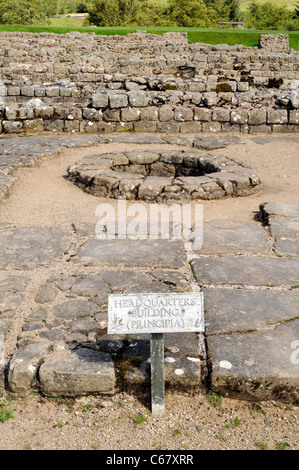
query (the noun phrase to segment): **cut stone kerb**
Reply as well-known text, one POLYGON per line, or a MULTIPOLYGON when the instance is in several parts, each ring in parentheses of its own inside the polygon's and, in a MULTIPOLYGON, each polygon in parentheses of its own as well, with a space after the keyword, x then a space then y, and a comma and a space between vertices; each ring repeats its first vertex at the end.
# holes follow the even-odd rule
POLYGON ((69 178, 88 193, 99 197, 124 198, 131 200, 141 200, 161 202, 169 200, 174 200, 178 202, 200 199, 207 200, 219 198, 226 196, 245 196, 257 191, 260 185, 260 181, 254 170, 243 166, 226 156, 217 156, 197 150, 169 151, 135 150, 121 153, 117 152, 86 156, 83 160, 69 167, 68 172, 69 178))

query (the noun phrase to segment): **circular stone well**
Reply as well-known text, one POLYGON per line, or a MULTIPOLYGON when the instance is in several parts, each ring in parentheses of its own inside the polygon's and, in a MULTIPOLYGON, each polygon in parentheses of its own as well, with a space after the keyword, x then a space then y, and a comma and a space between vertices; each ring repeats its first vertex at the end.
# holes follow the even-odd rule
POLYGON ((116 152, 94 155, 89 155, 68 168, 68 177, 87 192, 96 196, 103 197, 118 198, 122 197, 131 200, 142 200, 160 202, 169 200, 182 201, 187 201, 199 199, 209 200, 229 196, 245 196, 257 191, 260 185, 260 181, 254 170, 237 163, 231 158, 224 156, 217 156, 197 150, 166 151, 134 150, 120 153, 116 152))

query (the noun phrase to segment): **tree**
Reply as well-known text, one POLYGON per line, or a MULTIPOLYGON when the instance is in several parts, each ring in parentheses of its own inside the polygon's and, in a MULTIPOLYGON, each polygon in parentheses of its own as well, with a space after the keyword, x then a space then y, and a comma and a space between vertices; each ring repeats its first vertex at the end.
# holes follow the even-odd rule
POLYGON ((216 12, 218 22, 219 21, 238 21, 240 16, 239 4, 239 0, 204 0, 206 5, 207 6, 214 9, 216 12))
POLYGON ((272 5, 269 1, 263 4, 258 4, 253 0, 249 5, 247 14, 246 15, 246 27, 252 27, 256 29, 283 29, 285 24, 291 21, 292 17, 292 13, 285 8, 272 5))
POLYGON ((299 19, 299 3, 297 3, 294 10, 293 15, 293 19, 299 19))
POLYGON ((170 20, 178 26, 189 27, 210 27, 216 25, 217 15, 214 9, 210 7, 205 4, 204 0, 170 0, 167 7, 166 12, 167 16, 169 16, 170 20))
POLYGON ((143 26, 152 25, 164 25, 168 24, 164 13, 166 9, 159 5, 150 3, 148 0, 93 0, 92 4, 88 4, 88 15, 87 19, 89 23, 98 26, 114 26, 137 25, 143 26))
POLYGON ((229 8, 229 21, 239 21, 240 19, 240 1, 238 0, 227 0, 225 1, 229 8))
POLYGON ((47 17, 53 16, 57 14, 58 4, 58 0, 27 0, 34 4, 39 5, 44 13, 47 17))
POLYGON ((40 5, 27 0, 0 0, 0 23, 5 24, 22 24, 26 25, 30 24, 41 25, 47 24, 48 21, 40 5))

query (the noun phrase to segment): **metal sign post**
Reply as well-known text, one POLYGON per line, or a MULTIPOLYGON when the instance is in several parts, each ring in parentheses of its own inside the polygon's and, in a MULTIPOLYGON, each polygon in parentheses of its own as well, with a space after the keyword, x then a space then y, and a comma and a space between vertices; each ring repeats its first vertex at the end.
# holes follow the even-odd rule
POLYGON ((152 410, 153 414, 163 414, 165 409, 164 357, 164 333, 184 332, 204 332, 203 303, 203 292, 194 292, 192 293, 184 293, 114 294, 109 296, 108 303, 108 334, 138 334, 147 333, 151 335, 151 388, 152 410))
POLYGON ((156 415, 164 414, 165 409, 165 395, 164 372, 164 337, 162 333, 155 333, 151 335, 151 405, 152 413, 156 415))

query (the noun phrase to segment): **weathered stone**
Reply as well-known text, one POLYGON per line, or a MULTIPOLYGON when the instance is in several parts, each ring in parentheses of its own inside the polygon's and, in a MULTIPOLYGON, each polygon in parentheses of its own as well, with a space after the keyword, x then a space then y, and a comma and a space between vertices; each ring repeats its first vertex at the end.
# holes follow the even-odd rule
POLYGON ((294 320, 297 316, 297 308, 299 297, 299 293, 294 291, 268 289, 264 290, 248 289, 220 288, 213 288, 205 287, 204 291, 205 321, 206 335, 241 333, 250 335, 252 331, 264 330, 280 323, 294 320))
POLYGON ((112 291, 129 289, 137 285, 145 283, 151 281, 151 276, 144 272, 137 272, 130 270, 123 271, 125 272, 119 271, 106 271, 102 273, 102 277, 112 290, 112 291))
POLYGON ((126 95, 124 94, 109 94, 109 104, 112 109, 115 108, 123 108, 127 106, 128 104, 128 99, 126 95))
POLYGON ((270 286, 274 286, 291 288, 298 285, 299 273, 298 259, 284 258, 251 257, 241 256, 226 256, 219 258, 208 258, 196 259, 192 261, 192 268, 197 281, 201 284, 226 285, 237 285, 270 286))
POLYGON ((298 404, 299 396, 299 386, 298 367, 293 346, 297 341, 299 330, 299 320, 294 320, 279 325, 269 330, 263 330, 255 332, 225 335, 218 335, 210 336, 208 340, 209 353, 213 366, 211 377, 211 386, 212 390, 223 395, 228 394, 233 397, 244 398, 248 400, 278 400, 298 404))
POLYGON ((164 105, 159 108, 159 119, 161 122, 170 121, 173 119, 173 111, 171 107, 167 105, 164 105))
POLYGON ((70 235, 59 229, 53 228, 43 228, 27 227, 29 228, 13 229, 0 231, 0 246, 3 254, 0 263, 0 269, 7 269, 11 268, 16 269, 29 269, 39 265, 51 264, 56 260, 60 259, 69 246, 70 242, 70 235))
POLYGON ((269 110, 267 113, 267 122, 271 124, 283 124, 288 122, 288 111, 286 110, 269 110))
POLYGON ((140 186, 139 188, 138 195, 140 199, 154 200, 159 196, 160 196, 163 191, 164 187, 168 185, 171 185, 172 181, 172 179, 171 178, 152 176, 148 176, 145 180, 140 186))
POLYGON ((252 110, 248 111, 248 123, 252 125, 258 125, 265 124, 267 116, 266 111, 260 110, 252 110))
POLYGON ((92 104, 93 108, 98 109, 104 108, 108 107, 109 102, 108 95, 107 93, 97 93, 92 96, 92 104))
POLYGON ((79 349, 73 352, 69 352, 63 355, 44 362, 40 368, 39 374, 41 390, 45 395, 56 396, 78 396, 88 394, 113 394, 115 390, 115 382, 116 382, 113 362, 107 353, 85 349, 79 349))
POLYGON ((143 91, 137 90, 139 91, 132 91, 130 92, 128 97, 129 103, 131 106, 139 108, 140 107, 148 106, 148 103, 149 99, 146 93, 143 91))
MULTIPOLYGON (((54 316, 63 322, 65 320, 70 320, 87 317, 94 315, 99 312, 100 308, 93 302, 85 300, 81 300, 75 299, 77 300, 67 300, 54 306, 52 310, 54 316)), ((107 297, 108 299, 108 292, 107 297)))
POLYGON ((31 389, 37 387, 36 376, 39 367, 44 360, 49 348, 49 343, 37 343, 35 344, 31 344, 23 348, 16 351, 10 361, 8 377, 9 387, 11 391, 20 395, 23 396, 27 395, 31 389))
POLYGON ((276 52, 283 53, 281 52, 288 53, 289 53, 290 48, 289 41, 289 35, 285 34, 261 34, 259 40, 259 47, 264 50, 270 53, 276 52))
POLYGON ((222 220, 211 220, 203 223, 203 244, 199 251, 202 254, 220 255, 229 254, 267 254, 269 249, 263 229, 259 223, 250 223, 222 220))
POLYGON ((54 300, 55 300, 57 292, 53 287, 47 284, 45 284, 41 286, 36 296, 35 301, 38 303, 42 304, 51 302, 54 300))
POLYGON ((127 240, 95 240, 88 242, 82 246, 77 255, 71 259, 71 263, 94 266, 102 266, 106 265, 115 266, 125 266, 130 267, 134 266, 147 267, 160 267, 177 268, 183 266, 185 257, 182 243, 178 241, 161 240, 157 241, 147 240, 127 240))

